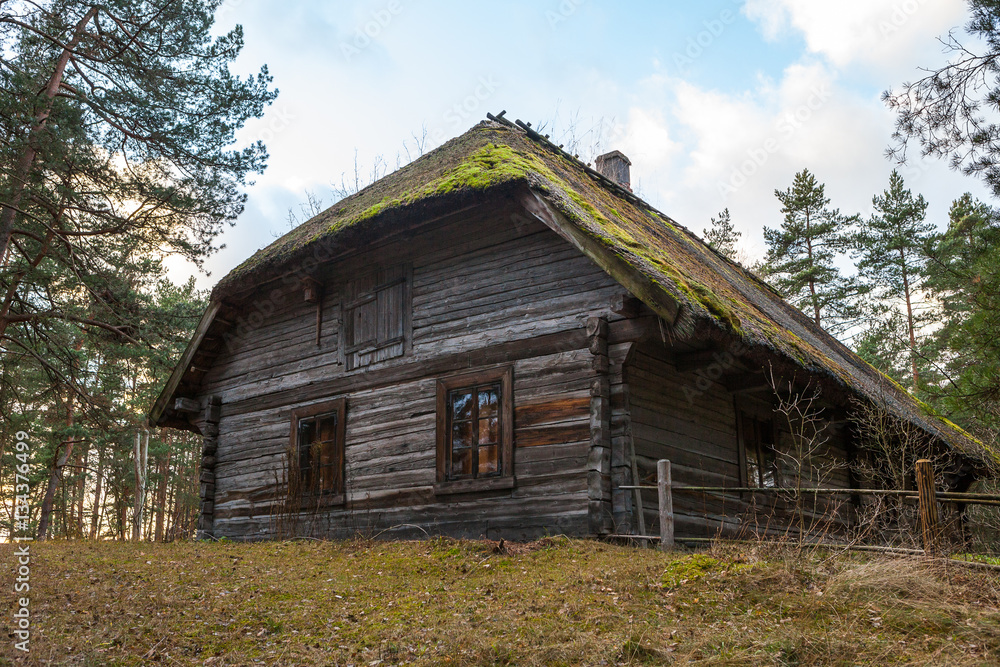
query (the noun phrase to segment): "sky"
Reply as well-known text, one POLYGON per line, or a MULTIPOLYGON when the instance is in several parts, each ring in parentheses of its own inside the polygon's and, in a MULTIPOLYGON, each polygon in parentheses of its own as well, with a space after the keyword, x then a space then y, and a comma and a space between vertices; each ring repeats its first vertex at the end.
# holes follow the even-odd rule
POLYGON ((886 159, 894 117, 880 99, 882 92, 921 77, 920 67, 938 67, 946 61, 939 38, 968 21, 963 0, 720 0, 710 1, 510 0, 490 3, 470 0, 285 0, 225 0, 216 16, 219 32, 242 24, 246 46, 232 70, 247 75, 266 63, 281 94, 263 117, 246 124, 239 141, 264 140, 270 154, 267 171, 255 178, 243 216, 219 238, 226 246, 207 262, 208 276, 176 262, 169 264, 175 281, 195 273, 200 287, 210 288, 236 265, 289 229, 289 209, 300 219, 307 192, 331 206, 336 186, 354 181, 355 163, 365 184, 376 164, 391 170, 472 127, 491 111, 543 126, 557 143, 576 144, 583 160, 616 148, 632 159, 632 189, 654 206, 698 234, 728 207, 749 261, 764 255, 762 228, 780 226, 781 216, 774 190, 789 188, 796 173, 807 167, 824 185, 832 206, 847 214, 870 215, 872 196, 886 188, 891 170, 899 167, 908 187, 929 200, 928 219, 943 228, 951 201, 966 191, 991 202, 981 182, 950 170, 943 161, 915 159, 902 167, 886 159))

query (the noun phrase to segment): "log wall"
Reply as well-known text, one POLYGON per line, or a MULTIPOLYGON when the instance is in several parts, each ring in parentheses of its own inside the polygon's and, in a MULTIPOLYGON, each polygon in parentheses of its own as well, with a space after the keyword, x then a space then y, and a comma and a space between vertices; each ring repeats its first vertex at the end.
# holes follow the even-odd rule
MULTIPOLYGON (((609 390, 593 391, 599 373, 608 387, 608 367, 595 363, 586 328, 588 318, 602 317, 613 327, 623 319, 609 307, 625 291, 598 267, 541 223, 532 222, 507 210, 469 212, 369 247, 364 253, 337 259, 309 272, 322 286, 320 339, 316 342, 316 304, 305 303, 297 278, 277 279, 248 299, 202 385, 201 397, 220 396, 222 403, 214 465, 214 535, 256 540, 283 531, 326 536, 443 534, 525 539, 548 533, 588 534, 593 531, 592 506, 610 501, 610 472, 604 460, 593 461, 592 412, 606 411, 610 391, 621 391, 612 371, 609 390), (513 366, 515 416, 514 489, 454 495, 435 495, 435 401, 437 377, 497 365, 513 366), (347 371, 340 352, 342 285, 374 264, 412 267, 412 345, 405 355, 347 371), (345 396, 346 400, 346 494, 342 506, 310 508, 290 518, 274 492, 284 481, 292 409, 345 396), (607 478, 594 480, 595 471, 607 478)), ((601 435, 596 444, 606 448, 609 438, 601 435)))
MULTIPOLYGON (((675 486, 743 486, 742 460, 737 435, 737 409, 775 422, 778 433, 777 446, 783 486, 796 486, 801 469, 801 486, 851 488, 847 465, 848 442, 845 432, 830 424, 822 437, 828 441, 811 451, 801 467, 796 470, 796 439, 792 437, 793 427, 781 413, 774 413, 775 399, 767 393, 735 396, 720 383, 697 371, 678 372, 670 353, 661 342, 637 344, 624 367, 627 411, 622 414, 620 457, 616 457, 620 479, 630 479, 627 455, 629 446, 634 447, 639 481, 641 485, 656 485, 656 460, 670 459, 675 486)), ((789 498, 739 493, 705 495, 679 491, 673 494, 676 536, 747 536, 760 532, 780 535, 790 526, 806 525, 807 533, 835 529, 851 519, 850 497, 806 497, 806 504, 800 508, 789 498)), ((632 492, 617 492, 616 513, 620 527, 634 533, 641 532, 632 492)), ((642 491, 644 533, 659 534, 656 491, 642 491)))

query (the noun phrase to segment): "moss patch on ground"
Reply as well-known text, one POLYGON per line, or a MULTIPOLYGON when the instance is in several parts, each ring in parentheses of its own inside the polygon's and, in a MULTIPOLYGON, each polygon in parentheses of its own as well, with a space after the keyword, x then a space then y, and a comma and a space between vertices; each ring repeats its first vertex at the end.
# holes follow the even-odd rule
MULTIPOLYGON (((443 539, 415 542, 318 542, 141 544, 60 542, 32 544, 31 601, 33 631, 30 656, 15 658, 10 643, 0 664, 53 665, 629 665, 652 664, 800 665, 915 664, 982 665, 1000 662, 1000 577, 996 573, 929 565, 916 560, 747 546, 719 546, 706 553, 665 553, 582 540, 552 538, 525 545, 443 539)), ((8 591, 12 590, 16 558, 10 545, 0 547, 8 591)), ((10 632, 11 614, 5 613, 3 623, 10 632)))

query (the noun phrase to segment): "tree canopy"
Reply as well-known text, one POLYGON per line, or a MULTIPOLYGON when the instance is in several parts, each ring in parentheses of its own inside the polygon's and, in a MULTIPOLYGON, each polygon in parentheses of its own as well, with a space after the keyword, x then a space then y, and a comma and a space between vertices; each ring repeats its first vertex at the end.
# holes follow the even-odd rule
POLYGON ((731 260, 736 261, 739 251, 738 243, 742 233, 736 230, 731 220, 729 209, 725 208, 720 214, 718 218, 712 217, 710 223, 710 227, 704 230, 704 239, 710 246, 731 260))
POLYGON ((947 230, 934 236, 928 244, 927 289, 940 303, 939 323, 927 345, 929 358, 937 359, 938 382, 927 388, 941 405, 958 419, 978 424, 982 429, 1000 432, 1000 213, 966 193, 952 203, 947 230))
POLYGON ((925 247, 934 230, 934 226, 925 220, 927 204, 922 195, 915 196, 905 186, 901 175, 895 169, 890 175, 889 186, 882 194, 874 196, 872 202, 875 213, 851 235, 852 253, 856 261, 860 294, 871 298, 893 310, 897 302, 903 305, 900 318, 908 343, 912 384, 914 388, 919 383, 917 333, 921 320, 918 303, 922 299, 921 288, 926 261, 925 247))
POLYGON ((51 338, 56 330, 53 319, 67 323, 81 335, 100 329, 136 344, 144 331, 135 324, 142 307, 134 295, 154 282, 152 264, 165 254, 178 254, 198 264, 213 251, 216 234, 243 211, 247 175, 263 170, 267 153, 261 141, 235 150, 235 133, 250 118, 259 117, 274 97, 266 67, 246 79, 231 74, 229 68, 243 46, 240 27, 216 38, 210 35, 218 0, 119 0, 104 5, 80 0, 54 0, 48 3, 8 2, 0 4, 0 134, 0 314, 0 345, 31 353, 30 337, 51 338))
POLYGON ((44 434, 46 445, 36 451, 45 468, 37 482, 45 490, 38 533, 45 536, 57 486, 79 509, 81 526, 84 486, 64 488, 64 468, 75 471, 69 479, 82 480, 80 471, 98 468, 95 508, 104 489, 125 512, 129 473, 117 454, 142 425, 155 385, 161 384, 198 320, 202 298, 190 284, 179 288, 167 281, 162 259, 171 254, 199 265, 217 249, 216 237, 243 212, 247 179, 264 169, 268 153, 260 141, 236 148, 236 134, 251 118, 260 117, 276 95, 266 67, 249 76, 236 76, 230 70, 244 44, 240 27, 215 36, 212 23, 220 0, 44 0, 40 2, 0 0, 0 349, 4 358, 0 412, 33 415, 36 435, 44 434))
POLYGON ((946 53, 953 56, 946 65, 935 70, 924 70, 928 74, 917 81, 904 83, 899 90, 888 90, 883 93, 883 100, 896 114, 896 126, 893 136, 894 144, 886 151, 889 157, 905 162, 911 140, 917 142, 923 155, 948 159, 953 168, 983 179, 996 195, 1000 196, 1000 3, 996 0, 968 0, 971 16, 965 28, 968 41, 951 32, 943 41, 946 53))
POLYGON ((847 315, 845 296, 846 287, 834 260, 844 242, 843 233, 849 220, 837 210, 829 208, 830 199, 825 196, 825 188, 807 168, 795 175, 793 185, 786 190, 775 190, 775 195, 782 206, 783 224, 777 229, 763 228, 767 248, 764 270, 780 293, 798 307, 809 312, 817 324, 835 328, 847 315))

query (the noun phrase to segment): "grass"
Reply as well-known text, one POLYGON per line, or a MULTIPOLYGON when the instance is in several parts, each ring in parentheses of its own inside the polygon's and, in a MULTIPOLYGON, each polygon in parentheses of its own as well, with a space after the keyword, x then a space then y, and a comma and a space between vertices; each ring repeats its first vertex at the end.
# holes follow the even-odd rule
MULTIPOLYGON (((0 664, 57 665, 421 665, 645 665, 698 663, 716 665, 984 665, 1000 663, 1000 574, 898 558, 747 546, 719 546, 705 553, 664 553, 590 541, 552 538, 523 546, 443 539, 418 542, 324 542, 135 544, 70 542, 33 543, 30 598, 33 632, 29 657, 13 657, 11 638, 0 664)), ((12 592, 15 561, 11 545, 1 545, 5 589, 12 592)), ((4 613, 5 634, 9 633, 14 594, 7 594, 11 613, 4 613)))

